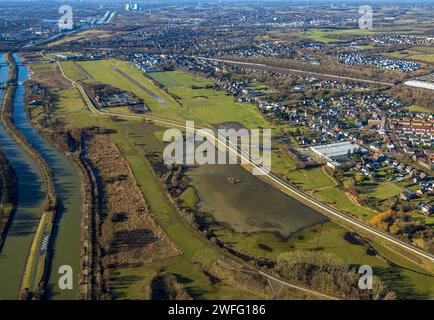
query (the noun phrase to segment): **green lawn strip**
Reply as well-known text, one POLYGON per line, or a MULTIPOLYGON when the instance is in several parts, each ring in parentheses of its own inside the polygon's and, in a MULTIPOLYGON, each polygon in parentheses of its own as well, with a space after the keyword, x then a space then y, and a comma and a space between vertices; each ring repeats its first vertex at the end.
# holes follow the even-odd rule
POLYGON ((395 196, 399 194, 403 191, 403 189, 394 183, 389 181, 383 181, 381 182, 371 182, 366 184, 362 184, 358 189, 367 194, 376 198, 380 200, 385 200, 395 196))
POLYGON ((363 220, 371 219, 370 218, 377 213, 370 209, 365 208, 354 204, 347 196, 344 191, 343 191, 337 187, 332 187, 334 188, 319 191, 314 194, 319 200, 330 205, 343 212, 346 212, 357 216, 363 220))
POLYGON ((75 66, 74 62, 70 61, 65 61, 67 62, 62 62, 61 65, 62 69, 67 77, 75 81, 87 80, 87 77, 75 66))

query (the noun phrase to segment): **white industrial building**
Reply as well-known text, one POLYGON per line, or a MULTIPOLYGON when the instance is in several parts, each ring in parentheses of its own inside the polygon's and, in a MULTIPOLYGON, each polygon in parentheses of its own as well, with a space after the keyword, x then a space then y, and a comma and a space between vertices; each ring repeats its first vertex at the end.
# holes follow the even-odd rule
POLYGON ((417 80, 410 80, 403 83, 406 85, 421 88, 427 89, 434 90, 434 83, 430 82, 423 81, 417 80))
POLYGON ((357 152, 366 153, 369 151, 356 143, 349 141, 343 141, 345 142, 340 142, 323 145, 321 145, 310 147, 312 151, 328 161, 327 165, 333 168, 341 167, 347 161, 342 161, 345 156, 348 155, 348 152, 352 153, 357 152))

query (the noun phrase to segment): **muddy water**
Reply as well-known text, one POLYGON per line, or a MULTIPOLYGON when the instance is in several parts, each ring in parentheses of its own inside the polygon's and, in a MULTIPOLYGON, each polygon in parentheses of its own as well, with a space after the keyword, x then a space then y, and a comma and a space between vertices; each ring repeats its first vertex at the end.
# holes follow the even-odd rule
POLYGON ((199 209, 205 212, 211 212, 216 220, 227 225, 238 232, 276 232, 284 236, 288 235, 303 228, 327 221, 325 217, 296 200, 284 194, 237 165, 204 165, 193 169, 188 172, 192 185, 196 187, 200 198, 199 209), (231 182, 231 178, 238 179, 238 183, 231 182))
MULTIPOLYGON (((16 211, 3 248, 0 253, 0 299, 17 299, 25 266, 26 261, 37 225, 42 211, 44 196, 43 183, 39 169, 32 159, 25 153, 5 131, 0 123, 0 147, 16 172, 19 183, 19 193, 16 211)), ((8 69, 5 63, 3 54, 0 54, 0 82, 6 82, 8 75, 8 69)), ((0 89, 0 98, 2 98, 4 92, 0 89)))
MULTIPOLYGON (((52 299, 73 299, 77 298, 81 241, 80 240, 81 202, 80 185, 80 179, 73 167, 65 155, 57 151, 47 143, 44 139, 32 126, 26 114, 24 103, 24 94, 25 88, 21 85, 17 90, 14 105, 14 120, 17 127, 36 150, 40 153, 51 169, 55 180, 55 184, 59 205, 57 222, 54 229, 55 240, 48 286, 48 297, 52 299), (74 272, 74 286, 73 290, 60 290, 58 286, 58 281, 60 277, 58 270, 61 265, 68 265, 72 267, 74 272)), ((19 67, 19 81, 22 82, 28 78, 28 71, 20 62, 20 58, 14 55, 19 67)))
MULTIPOLYGON (((204 212, 212 214, 218 222, 226 224, 237 232, 276 232, 284 236, 303 228, 323 222, 327 220, 324 216, 271 186, 238 165, 204 165, 192 169, 186 173, 191 179, 191 184, 196 188, 200 198, 199 209, 204 212), (229 181, 230 178, 240 179, 240 183, 234 184, 229 181)), ((129 123, 125 122, 124 126, 138 146, 143 146, 145 151, 163 150, 165 145, 157 140, 155 132, 163 133, 163 128, 152 125, 145 126, 141 123, 129 123)))

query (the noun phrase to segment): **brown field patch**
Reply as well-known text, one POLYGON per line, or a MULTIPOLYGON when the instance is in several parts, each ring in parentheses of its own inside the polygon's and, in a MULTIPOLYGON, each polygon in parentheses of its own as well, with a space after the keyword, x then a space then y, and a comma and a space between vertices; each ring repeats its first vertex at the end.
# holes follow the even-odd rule
POLYGON ((89 133, 87 141, 87 156, 96 173, 100 186, 100 195, 103 199, 102 204, 104 213, 100 243, 110 258, 111 267, 141 265, 159 259, 166 258, 181 254, 165 233, 155 222, 149 207, 134 177, 129 165, 115 144, 106 134, 89 133))

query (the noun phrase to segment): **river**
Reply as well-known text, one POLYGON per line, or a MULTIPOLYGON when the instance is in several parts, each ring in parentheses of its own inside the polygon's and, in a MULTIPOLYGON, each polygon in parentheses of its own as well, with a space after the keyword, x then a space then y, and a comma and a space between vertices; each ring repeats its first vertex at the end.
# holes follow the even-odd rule
MULTIPOLYGON (((16 172, 19 183, 17 208, 3 248, 0 254, 0 299, 14 299, 18 298, 21 281, 25 266, 26 261, 37 225, 42 211, 44 198, 43 181, 38 167, 35 163, 5 131, 0 122, 0 147, 16 172)), ((6 82, 8 77, 8 69, 4 59, 4 55, 0 53, 0 82, 6 82)), ((0 98, 3 97, 4 91, 0 89, 0 98)))
MULTIPOLYGON (((81 246, 80 233, 81 206, 80 179, 66 156, 62 153, 57 151, 45 141, 43 137, 33 128, 26 114, 24 101, 25 91, 24 86, 20 85, 16 91, 13 116, 16 127, 20 130, 29 143, 40 153, 52 170, 59 204, 57 220, 54 229, 54 247, 51 263, 49 279, 47 289, 49 299, 77 299, 78 287, 78 278, 80 270, 80 250, 81 246), (74 274, 74 285, 72 290, 60 290, 57 285, 60 276, 58 270, 61 265, 68 265, 72 267, 74 274)), ((15 241, 12 250, 6 250, 8 243, 15 239, 8 237, 2 254, 3 260, 17 260, 15 264, 17 270, 14 271, 15 276, 13 280, 8 276, 13 270, 9 268, 2 272, 0 263, 0 297, 7 298, 13 298, 17 296, 26 257, 29 251, 30 243, 41 211, 42 201, 44 197, 41 176, 35 164, 31 161, 33 175, 22 176, 23 167, 17 167, 16 160, 22 157, 10 158, 5 151, 7 159, 12 162, 17 173, 20 187, 19 191, 21 197, 27 197, 27 204, 31 206, 29 210, 33 215, 29 217, 24 214, 18 215, 23 210, 19 199, 17 215, 12 224, 11 235, 14 236, 13 230, 19 226, 17 217, 22 217, 24 225, 29 225, 27 235, 26 244, 15 241), (31 184, 25 189, 26 184, 31 184), (15 256, 20 256, 20 260, 15 256)), ((14 55, 18 65, 18 82, 22 83, 28 79, 28 69, 21 64, 21 60, 18 55, 14 55)), ((11 149, 20 149, 13 141, 11 149)))

